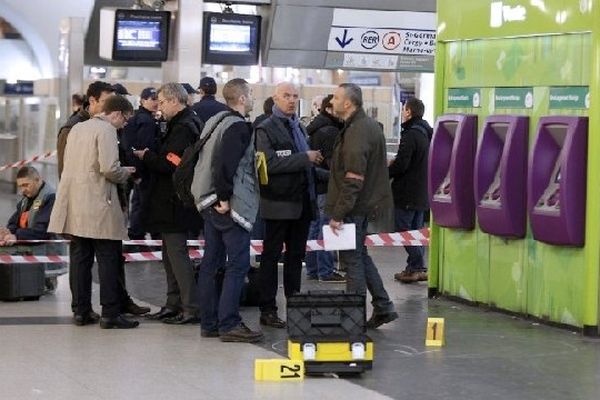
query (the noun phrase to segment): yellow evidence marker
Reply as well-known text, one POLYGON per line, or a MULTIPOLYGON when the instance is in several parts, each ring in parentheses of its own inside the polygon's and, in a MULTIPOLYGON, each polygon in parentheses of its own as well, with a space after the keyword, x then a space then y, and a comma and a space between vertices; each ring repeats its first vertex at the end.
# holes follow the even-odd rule
POLYGON ((427 322, 426 335, 426 346, 442 346, 445 344, 444 335, 444 318, 428 318, 427 322))
POLYGON ((283 359, 255 359, 255 381, 303 381, 305 372, 304 361, 283 359))

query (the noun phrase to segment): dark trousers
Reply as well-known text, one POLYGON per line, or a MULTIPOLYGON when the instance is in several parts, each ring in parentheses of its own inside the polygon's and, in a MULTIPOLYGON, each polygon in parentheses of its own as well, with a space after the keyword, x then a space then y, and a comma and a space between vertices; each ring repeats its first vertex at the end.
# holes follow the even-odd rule
MULTIPOLYGON (((117 241, 121 244, 118 252, 120 257, 118 276, 119 287, 121 302, 121 310, 129 304, 134 302, 129 295, 126 286, 125 259, 122 254, 123 253, 122 246, 122 241, 117 241)), ((73 313, 77 313, 76 291, 75 287, 78 275, 76 266, 72 261, 69 265, 69 282, 71 293, 73 294, 72 298, 71 307, 73 313)), ((73 247, 70 243, 70 254, 73 254, 73 247)), ((91 269, 89 277, 91 286, 92 274, 91 276, 91 269)), ((78 244, 74 245, 78 247, 78 244)), ((75 251, 79 251, 77 248, 75 251)))
POLYGON ((102 317, 114 317, 119 314, 124 301, 123 294, 124 283, 122 272, 122 242, 117 240, 94 239, 72 236, 70 244, 70 281, 73 300, 72 305, 76 314, 85 314, 92 310, 91 300, 92 286, 92 269, 95 255, 98 263, 98 271, 100 283, 100 302, 102 306, 102 317))
MULTIPOLYGON (((395 211, 395 228, 397 232, 421 229, 424 225, 424 217, 425 211, 419 210, 402 209, 396 208, 395 211)), ((408 254, 407 261, 406 270, 413 272, 426 271, 424 259, 424 247, 420 246, 404 246, 404 248, 408 254)))
POLYGON ((198 291, 193 264, 189 256, 187 245, 187 233, 183 232, 179 233, 162 233, 163 248, 162 249, 163 265, 165 270, 167 283, 167 298, 166 307, 175 310, 182 310, 186 315, 197 316, 199 312, 199 306, 198 291))
POLYGON ((129 216, 129 222, 128 235, 131 240, 143 240, 145 237, 145 233, 142 222, 142 213, 145 201, 146 201, 147 190, 140 184, 134 184, 132 191, 131 200, 129 205, 130 209, 129 216))
POLYGON ((228 332, 240 325, 241 319, 239 312, 240 297, 246 276, 250 267, 250 233, 234 222, 229 214, 223 215, 219 214, 211 208, 202 213, 204 218, 205 251, 200 270, 198 282, 201 302, 201 325, 203 330, 210 331, 228 332), (222 273, 222 284, 219 289, 220 280, 216 275, 222 273))
POLYGON ((340 251, 339 254, 340 265, 345 266, 346 274, 346 289, 348 293, 357 293, 362 295, 366 295, 367 289, 371 295, 374 314, 385 314, 394 311, 393 305, 385 288, 377 268, 372 260, 364 243, 366 237, 368 221, 365 216, 351 216, 344 218, 344 223, 354 223, 356 227, 356 249, 340 251))
POLYGON ((311 219, 310 212, 304 212, 300 219, 292 220, 265 220, 265 236, 259 272, 259 278, 261 293, 260 309, 262 313, 277 312, 276 300, 278 281, 278 262, 285 242, 286 251, 284 257, 284 271, 283 279, 285 296, 288 297, 300 291, 301 283, 302 260, 305 256, 306 242, 311 219))

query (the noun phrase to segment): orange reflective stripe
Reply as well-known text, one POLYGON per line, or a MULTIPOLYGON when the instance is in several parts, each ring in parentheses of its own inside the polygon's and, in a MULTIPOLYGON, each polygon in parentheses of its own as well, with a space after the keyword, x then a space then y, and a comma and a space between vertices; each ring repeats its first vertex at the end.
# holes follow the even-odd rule
POLYGON ((167 160, 173 164, 173 165, 177 166, 180 164, 181 160, 181 158, 176 154, 171 152, 166 155, 167 160))

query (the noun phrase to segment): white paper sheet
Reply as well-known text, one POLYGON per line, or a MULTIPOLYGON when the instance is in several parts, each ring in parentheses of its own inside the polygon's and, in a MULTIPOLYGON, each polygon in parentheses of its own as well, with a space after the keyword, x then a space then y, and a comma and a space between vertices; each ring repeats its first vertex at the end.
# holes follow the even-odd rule
POLYGON ((337 237, 332 231, 329 225, 325 225, 322 227, 323 233, 324 246, 325 250, 351 250, 356 249, 356 229, 355 224, 351 223, 347 224, 343 224, 342 229, 337 231, 337 237))

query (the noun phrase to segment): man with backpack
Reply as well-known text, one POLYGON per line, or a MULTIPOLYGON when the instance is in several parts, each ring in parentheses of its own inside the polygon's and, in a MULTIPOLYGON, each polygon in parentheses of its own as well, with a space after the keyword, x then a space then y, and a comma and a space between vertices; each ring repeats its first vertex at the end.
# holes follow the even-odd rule
POLYGON ((204 125, 187 105, 187 93, 180 83, 166 83, 158 91, 158 107, 167 122, 167 130, 160 143, 158 151, 153 151, 147 148, 133 152, 143 163, 152 176, 152 181, 146 209, 144 211, 145 231, 161 233, 162 242, 163 265, 165 269, 167 281, 167 303, 156 313, 149 315, 148 318, 159 320, 169 324, 190 324, 199 322, 199 308, 197 286, 194 275, 194 268, 188 254, 187 241, 187 232, 198 227, 198 212, 192 208, 185 207, 175 192, 172 176, 181 159, 185 149, 195 142, 204 125))
MULTIPOLYGON (((424 225, 424 215, 428 208, 427 180, 429 143, 432 135, 432 127, 423 119, 424 107, 422 101, 416 98, 409 98, 403 106, 402 111, 402 129, 401 138, 397 155, 388 168, 389 175, 392 180, 392 189, 395 212, 395 231, 403 231, 421 229, 424 225)), ((426 281, 428 277, 424 259, 424 248, 417 246, 404 246, 408 254, 407 263, 404 271, 394 274, 394 278, 403 283, 411 283, 419 281, 426 281)))
POLYGON ((229 110, 220 112, 208 120, 201 136, 203 146, 200 150, 191 190, 204 219, 205 251, 200 269, 199 284, 202 305, 201 320, 201 336, 206 337, 219 337, 222 342, 256 342, 263 339, 262 333, 250 330, 243 322, 239 314, 239 304, 244 280, 250 267, 249 249, 252 226, 258 213, 259 195, 254 162, 254 146, 251 126, 244 118, 253 108, 252 89, 245 80, 237 78, 225 83, 223 94, 229 110), (216 278, 222 274, 222 282, 216 278))

